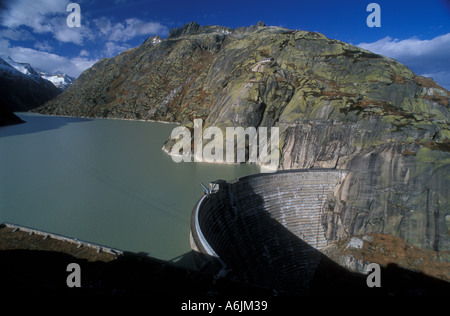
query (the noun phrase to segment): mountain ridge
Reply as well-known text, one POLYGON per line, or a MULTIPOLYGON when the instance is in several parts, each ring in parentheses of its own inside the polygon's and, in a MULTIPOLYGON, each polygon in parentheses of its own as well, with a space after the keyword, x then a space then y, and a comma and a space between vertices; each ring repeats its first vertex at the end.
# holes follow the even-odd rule
MULTIPOLYGON (((149 38, 140 46, 126 51, 113 58, 101 60, 83 73, 65 92, 37 109, 38 114, 117 118, 176 122, 193 129, 193 119, 204 119, 203 129, 215 125, 223 130, 227 127, 280 127, 280 169, 313 168, 332 168, 349 170, 348 175, 327 203, 322 216, 322 224, 326 229, 326 238, 331 241, 368 233, 385 233, 400 237, 411 243, 437 251, 450 251, 450 196, 449 187, 450 155, 449 92, 430 79, 415 74, 406 66, 394 60, 315 32, 267 26, 263 23, 253 26, 233 29, 217 26, 201 26, 193 22, 171 31, 167 39, 149 38)), ((175 142, 169 139, 162 148, 170 154, 175 142)))
POLYGON ((11 66, 23 74, 28 76, 35 80, 39 81, 39 78, 50 81, 52 83, 58 88, 65 90, 69 85, 75 81, 75 78, 59 72, 53 73, 39 71, 33 68, 30 63, 18 62, 13 59, 9 56, 4 55, 0 57, 3 61, 11 66))
POLYGON ((56 87, 49 81, 42 78, 39 73, 28 64, 24 64, 16 63, 14 67, 0 57, 0 125, 8 125, 24 122, 12 113, 20 111, 27 111, 43 104, 47 101, 61 93, 63 91, 56 87), (20 70, 16 69, 17 66, 20 70))

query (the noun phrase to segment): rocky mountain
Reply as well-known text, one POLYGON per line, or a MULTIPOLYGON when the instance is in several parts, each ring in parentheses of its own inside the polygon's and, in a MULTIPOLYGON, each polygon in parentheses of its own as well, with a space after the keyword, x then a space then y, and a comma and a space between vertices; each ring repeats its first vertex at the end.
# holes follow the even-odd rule
POLYGON ((49 81, 55 85, 58 89, 64 90, 68 88, 75 80, 76 79, 72 77, 65 74, 55 73, 55 74, 43 72, 39 72, 40 76, 44 79, 49 81))
MULTIPOLYGON (((101 60, 85 72, 63 93, 36 110, 40 113, 59 115, 156 120, 177 122, 192 128, 194 118, 204 119, 203 128, 233 126, 280 127, 280 169, 305 168, 335 168, 348 170, 348 174, 323 211, 322 222, 329 240, 340 240, 350 236, 377 232, 396 236, 418 246, 437 251, 450 251, 450 116, 449 109, 450 93, 429 78, 418 76, 405 66, 394 60, 325 36, 320 33, 266 26, 262 22, 255 26, 234 29, 218 26, 200 26, 194 22, 170 31, 167 39, 149 38, 139 47, 128 50, 113 58, 101 60)), ((168 141, 163 148, 169 153, 174 141, 168 141)))
POLYGON ((39 72, 34 69, 29 63, 23 63, 17 62, 14 60, 9 56, 1 56, 4 62, 5 62, 20 72, 33 78, 34 78, 38 79, 40 76, 39 72))
POLYGON ((11 64, 0 58, 0 107, 6 111, 27 111, 43 104, 47 101, 55 97, 63 91, 57 88, 49 81, 42 78, 39 73, 28 64, 24 64, 16 63, 14 68, 11 64))
POLYGON ((14 60, 9 56, 1 56, 2 60, 7 63, 14 68, 25 75, 27 75, 34 79, 38 80, 41 78, 49 81, 55 85, 58 89, 64 90, 71 84, 76 80, 72 77, 65 74, 59 73, 51 73, 39 71, 35 70, 29 63, 21 63, 14 60))

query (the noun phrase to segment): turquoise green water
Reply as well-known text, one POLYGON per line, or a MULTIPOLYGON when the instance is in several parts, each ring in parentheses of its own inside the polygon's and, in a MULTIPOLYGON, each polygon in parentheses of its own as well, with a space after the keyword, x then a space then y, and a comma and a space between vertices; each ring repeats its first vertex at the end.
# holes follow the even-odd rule
POLYGON ((260 172, 259 166, 251 165, 222 165, 203 163, 176 163, 160 149, 176 125, 150 122, 41 116, 27 113, 17 114, 28 123, 0 128, 0 222, 10 222, 124 250, 145 253, 153 257, 165 260, 173 260, 190 251, 189 240, 189 230, 191 210, 202 194, 201 182, 206 183, 219 178, 229 180, 242 176, 260 172))

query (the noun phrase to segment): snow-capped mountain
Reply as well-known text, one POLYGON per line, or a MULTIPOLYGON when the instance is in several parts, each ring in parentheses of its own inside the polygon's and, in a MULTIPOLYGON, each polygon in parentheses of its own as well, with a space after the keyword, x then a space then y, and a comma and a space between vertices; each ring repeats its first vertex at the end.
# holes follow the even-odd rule
POLYGON ((41 78, 49 81, 57 87, 63 90, 68 89, 66 88, 75 81, 75 78, 69 76, 64 74, 43 72, 35 70, 29 63, 25 63, 17 62, 9 56, 0 56, 3 60, 5 62, 23 74, 26 75, 35 80, 41 78))
POLYGON ((75 80, 76 79, 65 74, 51 74, 43 72, 40 72, 40 76, 44 79, 45 79, 51 82, 57 87, 64 90, 68 88, 75 80))
POLYGON ((59 95, 63 90, 57 87, 51 82, 41 77, 39 73, 28 64, 24 63, 17 63, 7 57, 8 63, 0 57, 0 109, 11 111, 27 111, 41 105, 47 101, 59 95))
POLYGON ((5 62, 20 72, 25 75, 27 75, 33 78, 39 78, 40 74, 28 63, 22 63, 14 61, 10 56, 1 56, 4 62, 5 62))
POLYGON ((16 73, 15 68, 14 68, 9 64, 1 58, 0 59, 0 70, 6 73, 16 73))

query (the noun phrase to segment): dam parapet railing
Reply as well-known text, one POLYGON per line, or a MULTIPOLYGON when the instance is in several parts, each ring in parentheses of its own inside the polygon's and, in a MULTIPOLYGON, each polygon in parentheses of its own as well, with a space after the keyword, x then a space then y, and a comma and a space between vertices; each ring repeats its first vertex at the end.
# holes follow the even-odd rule
POLYGON ((6 222, 0 224, 0 228, 6 227, 14 230, 12 232, 20 231, 28 233, 31 235, 34 234, 38 235, 43 236, 44 239, 49 238, 69 243, 76 244, 78 248, 83 247, 87 247, 93 249, 97 251, 97 253, 103 252, 118 256, 123 254, 123 251, 106 246, 77 239, 77 238, 68 237, 58 234, 48 232, 41 230, 28 227, 21 225, 14 224, 6 222))

